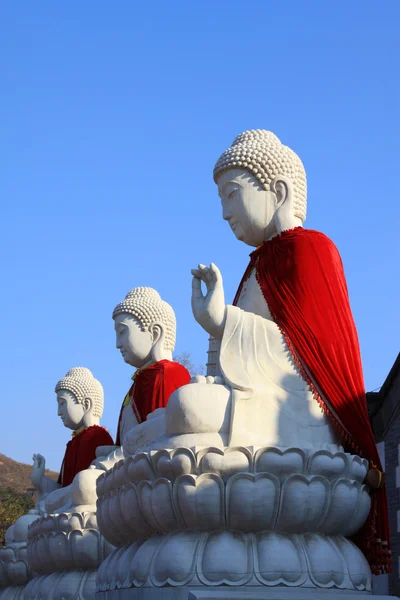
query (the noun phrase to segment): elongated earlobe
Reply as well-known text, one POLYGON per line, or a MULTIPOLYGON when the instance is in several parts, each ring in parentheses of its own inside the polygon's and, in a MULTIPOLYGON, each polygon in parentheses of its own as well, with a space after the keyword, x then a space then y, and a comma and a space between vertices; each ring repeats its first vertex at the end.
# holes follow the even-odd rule
POLYGON ((162 326, 157 323, 155 323, 151 325, 149 329, 151 333, 153 341, 153 344, 155 344, 159 341, 162 336, 163 332, 162 326))
POLYGON ((92 407, 92 400, 89 398, 85 398, 83 402, 83 406, 84 406, 85 413, 89 412, 92 407))
POLYGON ((271 191, 273 191, 276 197, 277 201, 276 208, 280 208, 290 196, 290 190, 287 180, 286 182, 286 177, 280 176, 276 178, 271 182, 271 191))

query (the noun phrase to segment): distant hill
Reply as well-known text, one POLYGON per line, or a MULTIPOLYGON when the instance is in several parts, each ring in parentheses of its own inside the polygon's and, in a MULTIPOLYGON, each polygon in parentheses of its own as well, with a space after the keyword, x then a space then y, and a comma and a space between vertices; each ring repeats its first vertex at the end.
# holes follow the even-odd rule
MULTIPOLYGON (((0 490, 8 488, 12 488, 15 492, 24 494, 34 491, 30 476, 32 469, 32 465, 28 465, 23 463, 18 462, 0 453, 0 490)), ((58 473, 46 469, 46 475, 53 480, 58 480, 58 473)))

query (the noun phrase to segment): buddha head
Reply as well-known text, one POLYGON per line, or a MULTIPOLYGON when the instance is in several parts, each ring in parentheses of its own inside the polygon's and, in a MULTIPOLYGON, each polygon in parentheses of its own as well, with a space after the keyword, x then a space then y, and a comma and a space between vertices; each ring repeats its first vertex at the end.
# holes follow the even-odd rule
POLYGON ((125 299, 116 306, 113 312, 114 325, 116 334, 116 346, 120 351, 126 363, 136 368, 140 368, 146 365, 165 359, 172 360, 172 353, 174 349, 176 336, 176 319, 172 307, 162 299, 157 291, 148 287, 138 287, 133 289, 126 295, 125 299))
POLYGON ((237 136, 232 145, 219 158, 214 168, 214 180, 217 185, 223 208, 223 218, 227 220, 237 239, 251 246, 258 246, 268 239, 286 229, 301 226, 306 216, 306 205, 307 191, 305 170, 299 157, 289 148, 281 143, 279 139, 272 132, 265 130, 248 130, 237 136))
POLYGON ((65 427, 75 431, 80 428, 98 424, 103 413, 104 401, 104 394, 102 385, 93 375, 89 369, 82 367, 76 367, 69 370, 65 376, 57 383, 55 390, 57 395, 58 413, 65 427))

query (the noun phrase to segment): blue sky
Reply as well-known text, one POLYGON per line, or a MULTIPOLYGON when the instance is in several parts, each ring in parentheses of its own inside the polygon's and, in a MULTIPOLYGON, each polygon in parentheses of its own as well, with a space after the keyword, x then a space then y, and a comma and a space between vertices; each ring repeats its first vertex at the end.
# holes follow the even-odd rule
POLYGON ((231 300, 247 263, 249 248, 236 240, 223 219, 212 172, 215 161, 241 131, 252 128, 269 128, 301 156, 307 171, 309 187, 307 227, 323 231, 337 243, 344 262, 355 320, 358 326, 367 390, 381 386, 399 351, 399 133, 399 3, 310 1, 199 2, 59 1, 3 3, 0 9, 1 236, 2 284, 0 306, 2 316, 0 452, 27 463, 35 451, 46 455, 48 467, 58 470, 69 434, 57 418, 54 385, 73 366, 88 366, 102 382, 106 393, 103 423, 114 436, 120 405, 130 383, 131 368, 124 364, 115 345, 111 312, 130 288, 140 285, 154 286, 176 310, 178 322, 177 352, 189 351, 195 363, 206 363, 207 338, 190 314, 191 266, 214 261, 223 273, 227 301, 231 300))

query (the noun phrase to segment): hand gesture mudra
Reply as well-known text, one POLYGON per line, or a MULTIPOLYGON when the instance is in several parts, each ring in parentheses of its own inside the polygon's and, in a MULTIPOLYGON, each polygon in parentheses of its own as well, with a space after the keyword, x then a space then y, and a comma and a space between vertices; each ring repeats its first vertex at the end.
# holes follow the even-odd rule
POLYGON ((192 285, 192 309, 194 317, 199 324, 211 335, 217 339, 221 339, 225 320, 225 304, 222 277, 220 272, 217 266, 211 263, 209 267, 199 264, 197 269, 191 270, 193 276, 192 285), (206 295, 203 294, 201 284, 202 280, 206 286, 206 295))
POLYGON ((33 467, 31 474, 31 480, 33 484, 36 488, 40 488, 42 478, 45 472, 45 459, 42 455, 38 454, 34 454, 32 458, 34 462, 33 467))

